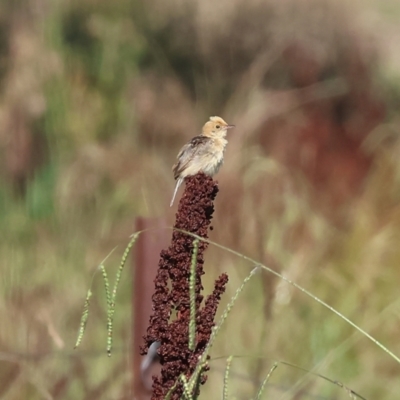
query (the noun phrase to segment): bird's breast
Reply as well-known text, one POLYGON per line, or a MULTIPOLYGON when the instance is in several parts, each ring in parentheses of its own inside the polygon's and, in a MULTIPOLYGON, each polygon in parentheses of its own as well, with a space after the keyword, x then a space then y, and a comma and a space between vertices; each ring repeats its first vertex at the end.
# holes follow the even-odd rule
POLYGON ((208 150, 203 160, 203 164, 202 168, 203 172, 207 174, 212 176, 218 172, 223 162, 224 152, 227 142, 224 138, 218 138, 213 140, 211 145, 208 150))

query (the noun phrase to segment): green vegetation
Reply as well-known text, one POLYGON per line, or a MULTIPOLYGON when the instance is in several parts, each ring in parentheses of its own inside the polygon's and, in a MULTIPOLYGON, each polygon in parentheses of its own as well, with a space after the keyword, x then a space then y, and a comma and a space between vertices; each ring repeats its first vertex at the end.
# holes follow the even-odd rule
MULTIPOLYGON (((284 7, 276 1, 223 2, 216 11, 212 1, 179 2, 143 1, 10 1, 0 3, 0 285, 0 399, 120 399, 127 395, 131 377, 130 345, 131 285, 128 263, 119 278, 118 295, 105 294, 100 264, 109 277, 116 277, 137 216, 165 216, 172 227, 174 210, 168 207, 174 184, 170 169, 179 146, 195 134, 208 115, 220 115, 238 127, 230 139, 225 165, 217 177, 220 186, 211 240, 247 256, 287 277, 344 315, 399 357, 400 201, 399 115, 400 93, 398 55, 391 44, 400 34, 399 8, 395 1, 370 1, 358 12, 332 0, 301 6, 294 0, 284 7), (81 345, 74 350, 88 287, 90 291, 90 315, 81 345), (107 357, 107 324, 113 319, 113 357, 107 357), (340 94, 331 94, 332 78, 338 85, 340 94), (368 38, 380 31, 374 42, 368 38), (104 264, 100 262, 115 248, 104 264)), ((281 399, 324 397, 349 398, 351 393, 340 387, 339 382, 368 399, 394 399, 400 391, 400 365, 373 342, 325 307, 265 270, 250 276, 254 264, 212 245, 207 252, 205 284, 207 292, 218 273, 228 272, 230 279, 221 310, 235 300, 235 304, 211 345, 212 370, 199 398, 281 399), (234 293, 246 281, 246 285, 237 300, 234 293)))

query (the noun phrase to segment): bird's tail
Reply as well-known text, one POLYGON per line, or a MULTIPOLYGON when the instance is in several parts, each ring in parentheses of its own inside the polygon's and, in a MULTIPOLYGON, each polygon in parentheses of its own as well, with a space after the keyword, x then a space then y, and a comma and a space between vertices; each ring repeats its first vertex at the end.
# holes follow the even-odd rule
POLYGON ((176 183, 175 189, 173 195, 170 205, 171 208, 173 204, 178 190, 180 185, 182 184, 183 179, 181 178, 179 178, 176 183))

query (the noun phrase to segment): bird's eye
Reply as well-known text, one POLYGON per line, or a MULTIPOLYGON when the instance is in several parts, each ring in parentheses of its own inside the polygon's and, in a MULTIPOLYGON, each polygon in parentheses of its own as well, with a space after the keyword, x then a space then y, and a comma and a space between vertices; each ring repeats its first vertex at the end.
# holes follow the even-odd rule
POLYGON ((220 127, 220 125, 216 125, 216 128, 219 129, 220 127))

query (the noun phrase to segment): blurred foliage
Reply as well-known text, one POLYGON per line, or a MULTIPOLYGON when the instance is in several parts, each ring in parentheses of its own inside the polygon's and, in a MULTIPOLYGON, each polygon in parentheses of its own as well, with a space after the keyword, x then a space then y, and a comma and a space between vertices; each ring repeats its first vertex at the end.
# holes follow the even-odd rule
MULTIPOLYGON (((218 177, 220 184, 212 239, 274 267, 336 308, 398 354, 398 303, 400 215, 399 134, 400 83, 398 49, 400 9, 396 1, 371 1, 360 6, 329 1, 284 2, 272 1, 182 1, 26 0, 0 2, 0 190, 1 264, 0 397, 7 399, 117 399, 130 398, 130 281, 125 270, 116 307, 113 357, 106 356, 106 306, 100 273, 95 276, 90 318, 81 348, 73 351, 84 299, 97 265, 115 246, 119 246, 105 265, 113 276, 137 216, 165 216, 171 226, 174 216, 168 205, 173 186, 170 168, 179 147, 196 133, 209 115, 219 115, 238 126, 230 139, 225 165, 218 177)), ((284 360, 336 379, 368 398, 393 399, 400 390, 399 365, 331 313, 270 276, 262 275, 245 290, 217 340, 214 356, 227 356, 211 363, 210 379, 202 391, 204 399, 221 392, 226 357, 237 354, 266 357, 233 360, 230 370, 230 393, 241 399, 252 397, 275 360, 284 360)), ((312 395, 347 398, 336 386, 280 365, 268 382, 264 398, 307 398, 312 395)), ((252 267, 219 250, 210 248, 206 264, 208 289, 218 272, 227 271, 230 277, 230 293, 222 300, 226 303, 252 267)))

